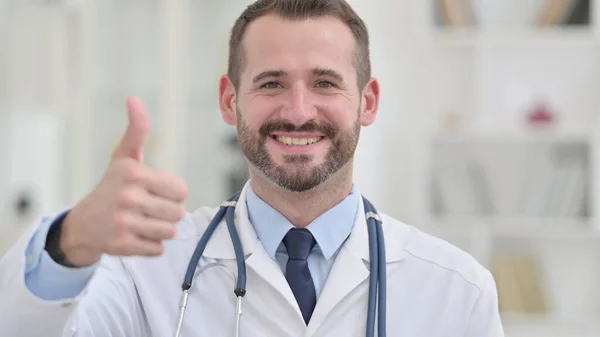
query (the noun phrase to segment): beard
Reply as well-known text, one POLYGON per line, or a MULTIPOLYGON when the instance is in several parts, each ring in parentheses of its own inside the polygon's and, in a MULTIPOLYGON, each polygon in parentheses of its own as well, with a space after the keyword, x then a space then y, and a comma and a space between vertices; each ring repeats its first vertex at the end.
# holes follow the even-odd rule
POLYGON ((353 158, 357 145, 360 133, 360 114, 358 114, 352 129, 347 131, 337 129, 329 123, 318 124, 312 121, 306 123, 300 126, 296 126, 289 122, 282 120, 269 121, 264 123, 257 133, 249 128, 238 109, 236 112, 237 116, 237 127, 239 143, 243 152, 249 163, 256 167, 266 178, 280 187, 293 192, 306 192, 325 182, 342 168, 353 158), (319 165, 312 165, 313 155, 305 154, 292 154, 283 156, 285 165, 277 165, 267 150, 266 143, 271 134, 278 131, 283 132, 316 132, 324 134, 331 142, 330 148, 324 159, 323 163, 319 165))

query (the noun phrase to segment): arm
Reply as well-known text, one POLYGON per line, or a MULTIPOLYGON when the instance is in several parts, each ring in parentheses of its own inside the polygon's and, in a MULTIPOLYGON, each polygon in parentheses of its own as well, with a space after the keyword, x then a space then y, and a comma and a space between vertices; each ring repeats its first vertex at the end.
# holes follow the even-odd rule
POLYGON ((43 248, 49 227, 61 217, 44 218, 38 227, 22 236, 0 261, 0 331, 8 336, 63 336, 67 337, 80 336, 92 337, 143 336, 141 311, 136 301, 134 286, 119 258, 105 257, 95 265, 81 269, 64 267, 54 262, 43 248))
POLYGON ((485 285, 481 290, 481 295, 474 307, 464 336, 467 337, 504 337, 504 333, 499 312, 497 291, 495 281, 492 275, 489 271, 486 271, 486 281, 485 285))
POLYGON ((149 119, 147 110, 141 100, 133 98, 127 101, 129 125, 120 143, 113 153, 109 167, 98 185, 69 211, 67 216, 46 218, 28 234, 24 234, 0 261, 0 331, 3 335, 28 337, 39 336, 132 337, 149 335, 141 329, 145 324, 134 284, 123 263, 122 256, 160 256, 164 249, 163 240, 173 238, 178 223, 185 214, 183 203, 187 196, 187 188, 181 178, 157 171, 143 164, 142 157, 144 143, 149 133, 149 119), (73 267, 58 266, 53 260, 73 267))

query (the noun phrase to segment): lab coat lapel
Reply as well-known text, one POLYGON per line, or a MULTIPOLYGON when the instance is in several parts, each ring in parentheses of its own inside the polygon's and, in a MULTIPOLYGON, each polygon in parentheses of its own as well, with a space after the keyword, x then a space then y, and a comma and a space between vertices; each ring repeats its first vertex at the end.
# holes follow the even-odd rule
POLYGON ((240 227, 240 236, 245 236, 247 242, 253 241, 252 245, 253 249, 246 261, 247 266, 255 272, 257 276, 261 278, 277 291, 296 312, 298 320, 304 324, 300 309, 288 283, 279 265, 269 256, 260 242, 249 219, 246 201, 245 188, 236 211, 237 215, 236 221, 240 227))
MULTIPOLYGON (((363 283, 368 287, 369 267, 369 241, 367 224, 364 213, 364 206, 361 197, 352 233, 342 246, 326 282, 325 286, 318 300, 312 317, 309 323, 307 337, 315 334, 330 312, 350 293, 363 283)), ((408 234, 407 230, 399 226, 392 226, 385 220, 385 215, 379 214, 383 218, 382 227, 384 233, 386 250, 386 265, 399 262, 405 259, 407 254, 403 247, 408 234), (396 238, 404 238, 399 240, 396 238)), ((365 296, 365 305, 367 300, 365 296)))
POLYGON ((317 303, 309 324, 309 335, 313 335, 329 314, 343 298, 363 282, 368 279, 369 271, 361 253, 357 254, 357 249, 363 248, 363 246, 355 247, 353 243, 359 243, 364 240, 368 242, 368 237, 362 202, 360 202, 352 233, 342 246, 329 274, 325 285, 317 303))
POLYGON ((266 252, 262 249, 257 249, 246 261, 248 267, 254 271, 257 275, 265 281, 280 294, 293 309, 296 312, 298 320, 304 324, 303 318, 297 302, 285 277, 278 264, 270 258, 266 252))
POLYGON ((317 331, 319 326, 324 322, 327 316, 343 298, 368 278, 369 272, 361 258, 355 255, 349 247, 344 245, 339 253, 328 277, 326 283, 320 296, 317 301, 316 306, 308 326, 309 334, 307 335, 312 335, 317 331))
MULTIPOLYGON (((304 324, 300 309, 290 288, 284 275, 276 261, 270 258, 262 246, 252 225, 249 220, 246 202, 246 191, 248 187, 248 182, 241 193, 236 207, 234 220, 236 225, 246 258, 246 266, 253 271, 279 293, 297 313, 298 320, 304 324)), ((223 220, 214 233, 206 248, 204 256, 219 259, 226 259, 235 260, 235 254, 225 221, 223 220)), ((248 285, 248 292, 252 291, 250 283, 248 285)), ((237 269, 232 271, 237 274, 237 269)))

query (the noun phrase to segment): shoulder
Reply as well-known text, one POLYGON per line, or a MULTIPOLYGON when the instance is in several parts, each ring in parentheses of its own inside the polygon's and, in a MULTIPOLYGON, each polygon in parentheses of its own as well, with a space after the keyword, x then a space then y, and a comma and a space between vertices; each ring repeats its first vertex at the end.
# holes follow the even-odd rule
POLYGON ((388 215, 382 214, 382 220, 387 224, 385 228, 391 233, 393 242, 400 242, 407 259, 437 274, 443 274, 457 276, 465 282, 475 287, 481 292, 493 282, 493 278, 490 272, 478 261, 470 254, 450 243, 440 238, 425 232, 411 225, 406 224, 388 215))
POLYGON ((177 239, 184 239, 192 237, 196 237, 203 234, 213 217, 215 216, 219 209, 219 207, 203 206, 196 209, 192 212, 186 212, 184 217, 177 225, 177 239))

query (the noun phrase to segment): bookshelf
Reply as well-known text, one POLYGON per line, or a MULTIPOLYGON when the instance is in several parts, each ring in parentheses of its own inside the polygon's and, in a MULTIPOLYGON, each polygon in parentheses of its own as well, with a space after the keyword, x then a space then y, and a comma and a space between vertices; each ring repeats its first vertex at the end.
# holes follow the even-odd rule
POLYGON ((493 1, 431 0, 424 4, 412 3, 423 19, 417 45, 422 54, 432 55, 422 75, 434 78, 427 83, 434 101, 420 106, 430 115, 420 139, 426 151, 421 157, 421 175, 417 189, 422 189, 419 222, 424 230, 445 239, 472 254, 494 274, 499 290, 500 304, 507 336, 600 336, 600 292, 597 288, 600 278, 600 183, 596 174, 600 169, 600 95, 600 29, 598 24, 600 1, 493 1))

